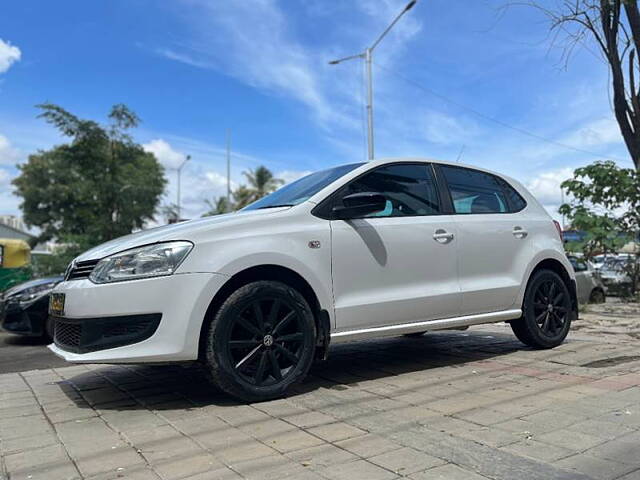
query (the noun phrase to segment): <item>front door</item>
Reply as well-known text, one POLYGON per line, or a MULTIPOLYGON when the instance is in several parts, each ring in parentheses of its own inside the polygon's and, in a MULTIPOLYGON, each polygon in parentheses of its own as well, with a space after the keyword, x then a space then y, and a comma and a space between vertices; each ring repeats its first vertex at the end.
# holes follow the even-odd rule
POLYGON ((332 265, 336 326, 338 331, 384 326, 458 316, 461 299, 457 275, 457 236, 456 225, 451 216, 441 214, 442 208, 431 165, 424 163, 411 163, 382 166, 356 179, 335 196, 337 205, 343 196, 359 192, 373 192, 383 194, 387 200, 385 210, 359 219, 331 221, 332 249, 332 265))

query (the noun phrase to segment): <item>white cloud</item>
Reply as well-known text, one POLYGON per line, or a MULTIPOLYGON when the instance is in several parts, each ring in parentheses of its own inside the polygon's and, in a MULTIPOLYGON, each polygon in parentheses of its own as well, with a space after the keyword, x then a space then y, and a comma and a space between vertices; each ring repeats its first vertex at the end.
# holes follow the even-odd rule
POLYGON ((9 165, 13 166, 19 161, 20 157, 20 153, 10 142, 6 137, 0 134, 0 165, 9 165))
POLYGON ((597 120, 591 121, 576 131, 571 133, 561 140, 562 142, 578 148, 583 148, 606 145, 614 143, 618 143, 622 142, 622 138, 618 124, 613 118, 604 118, 597 120))
POLYGON ((275 173, 275 177, 283 180, 285 184, 287 184, 299 179, 313 172, 307 170, 303 171, 291 170, 278 171, 280 172, 275 173))
POLYGON ((558 219, 559 215, 557 211, 563 200, 563 196, 561 188, 561 183, 573 176, 573 169, 568 167, 542 172, 538 174, 526 183, 527 188, 554 218, 558 219))
POLYGON ((177 169, 185 159, 186 155, 173 149, 168 142, 162 139, 155 139, 143 145, 144 150, 154 154, 158 161, 167 169, 177 169))
POLYGON ((18 213, 19 198, 12 194, 13 190, 11 183, 13 176, 9 170, 0 167, 0 214, 6 213, 10 214, 14 214, 18 213))
POLYGON ((438 144, 451 145, 451 144, 459 146, 478 134, 479 130, 478 126, 470 121, 466 120, 461 117, 457 118, 440 112, 432 111, 425 115, 424 133, 428 141, 438 144))
POLYGON ((19 48, 11 44, 0 39, 0 73, 6 72, 13 64, 21 59, 21 52, 19 48))

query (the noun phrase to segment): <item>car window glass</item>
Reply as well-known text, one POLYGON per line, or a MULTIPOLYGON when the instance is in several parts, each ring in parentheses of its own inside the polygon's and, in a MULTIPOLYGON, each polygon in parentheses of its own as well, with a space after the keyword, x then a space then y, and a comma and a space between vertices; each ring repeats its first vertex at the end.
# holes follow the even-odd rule
POLYGON ((504 213, 508 212, 507 202, 500 179, 490 174, 465 168, 444 166, 442 168, 453 202, 455 213, 462 214, 504 213))
POLYGON ((510 211, 514 212, 518 212, 522 210, 527 206, 526 202, 522 196, 510 185, 506 181, 499 179, 502 186, 510 207, 510 211))
POLYGON ((252 210, 276 207, 281 206, 292 206, 303 202, 324 188, 363 164, 361 163, 353 163, 355 164, 342 165, 334 168, 321 171, 310 174, 284 186, 269 195, 260 199, 244 208, 243 210, 252 210))
POLYGON ((367 216, 368 217, 384 217, 432 215, 440 213, 440 205, 437 188, 431 167, 425 164, 396 164, 378 168, 373 171, 362 176, 347 186, 343 195, 364 192, 381 193, 386 199, 386 206, 384 210, 367 216))
POLYGON ((577 258, 573 257, 569 257, 570 262, 576 272, 586 271, 588 268, 586 262, 577 258))

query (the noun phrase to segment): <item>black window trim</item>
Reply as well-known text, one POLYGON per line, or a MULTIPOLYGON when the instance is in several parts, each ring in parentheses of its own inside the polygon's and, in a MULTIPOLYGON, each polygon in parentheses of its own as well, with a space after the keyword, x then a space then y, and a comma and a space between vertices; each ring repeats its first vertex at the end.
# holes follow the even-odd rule
POLYGON ((438 164, 437 168, 449 202, 450 202, 451 214, 454 215, 505 215, 518 213, 525 209, 528 205, 526 199, 508 182, 503 178, 495 174, 488 172, 472 168, 448 164, 438 164), (476 172, 491 176, 497 179, 500 186, 500 190, 503 194, 506 203, 507 211, 505 212, 485 212, 481 213, 465 212, 456 212, 451 194, 451 189, 442 170, 443 167, 454 168, 476 172), (518 196, 522 198, 524 205, 521 209, 514 209, 506 190, 505 185, 514 190, 518 196))
POLYGON ((375 219, 400 218, 434 217, 446 215, 451 215, 448 211, 451 201, 446 192, 440 179, 436 168, 434 162, 410 161, 404 161, 400 162, 390 162, 378 165, 371 169, 369 169, 350 180, 345 184, 329 195, 311 210, 311 214, 319 218, 327 220, 338 220, 332 213, 334 202, 339 195, 341 195, 348 186, 362 177, 378 169, 391 166, 400 165, 413 165, 422 166, 427 169, 431 169, 438 194, 438 199, 440 203, 440 212, 428 215, 410 215, 377 217, 361 217, 362 219, 371 220, 375 219))

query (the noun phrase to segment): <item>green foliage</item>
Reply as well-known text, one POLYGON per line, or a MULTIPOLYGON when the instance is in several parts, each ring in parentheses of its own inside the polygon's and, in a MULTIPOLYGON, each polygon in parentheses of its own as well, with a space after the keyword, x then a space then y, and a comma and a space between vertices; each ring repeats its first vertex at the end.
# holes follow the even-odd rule
MULTIPOLYGON (((560 206, 560 213, 568 217, 573 228, 586 232, 586 237, 582 242, 569 245, 569 249, 582 252, 588 259, 599 253, 617 252, 627 243, 633 241, 637 242, 640 234, 640 172, 632 168, 621 168, 611 161, 595 162, 596 163, 574 170, 574 178, 563 182, 562 187, 571 195, 571 202, 560 206)), ((627 272, 632 278, 634 293, 640 277, 637 267, 640 261, 640 253, 638 251, 635 262, 630 262, 627 272)))
POLYGON ((39 116, 60 130, 62 134, 71 138, 70 142, 30 155, 27 163, 19 166, 20 174, 13 182, 17 193, 22 199, 21 206, 26 224, 42 229, 40 240, 55 239, 73 244, 77 248, 85 248, 129 233, 144 226, 153 216, 166 184, 163 168, 153 156, 132 140, 127 131, 139 123, 139 118, 124 105, 114 105, 109 115, 112 124, 103 126, 91 120, 81 119, 57 105, 45 104, 37 106, 43 111, 39 116))
POLYGON ((276 178, 270 170, 263 166, 260 166, 253 170, 246 171, 242 173, 247 178, 248 185, 241 185, 232 192, 232 202, 228 204, 226 197, 213 198, 213 201, 206 200, 209 209, 203 216, 217 215, 241 209, 250 204, 271 193, 285 182, 281 179, 276 178))
POLYGON ((226 196, 220 196, 222 197, 213 198, 213 200, 205 200, 206 203, 209 209, 206 213, 202 215, 203 217, 210 216, 218 215, 230 212, 232 209, 232 205, 229 204, 226 196))

